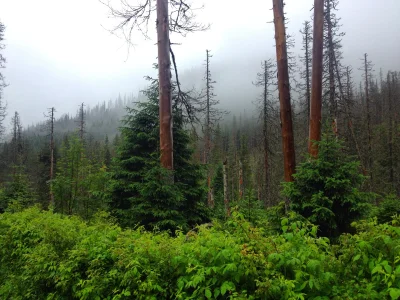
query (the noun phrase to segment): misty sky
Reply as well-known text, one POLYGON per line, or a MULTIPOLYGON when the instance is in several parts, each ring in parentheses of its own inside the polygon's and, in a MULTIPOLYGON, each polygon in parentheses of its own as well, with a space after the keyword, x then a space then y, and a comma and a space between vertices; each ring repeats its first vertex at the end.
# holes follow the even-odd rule
MULTIPOLYGON (((119 95, 136 93, 145 86, 144 75, 156 75, 151 65, 156 62, 155 27, 148 28, 153 40, 144 41, 139 34, 135 36, 135 46, 127 58, 127 48, 124 40, 110 34, 105 28, 111 28, 115 21, 108 18, 107 9, 96 0, 0 0, 0 19, 6 26, 5 36, 7 47, 4 54, 8 62, 4 73, 10 86, 4 90, 4 98, 8 103, 8 114, 19 111, 24 126, 43 119, 43 113, 48 107, 55 106, 60 117, 62 113, 75 113, 81 101, 89 105, 115 98, 119 95)), ((213 55, 214 77, 217 81, 217 94, 225 89, 251 89, 261 60, 272 57, 275 53, 273 24, 269 23, 272 19, 272 0, 205 0, 196 2, 205 3, 205 8, 199 15, 200 20, 212 24, 209 31, 190 35, 184 39, 172 36, 172 42, 182 42, 181 46, 175 46, 178 66, 181 73, 189 69, 202 67, 206 49, 212 49, 213 55)), ((378 75, 380 66, 384 71, 400 69, 399 49, 400 39, 398 31, 400 27, 400 0, 341 0, 338 15, 342 18, 343 30, 347 33, 343 40, 344 64, 351 64, 357 76, 360 59, 366 51, 375 65, 375 74, 378 75)), ((299 30, 303 21, 310 19, 313 0, 286 0, 286 13, 290 20, 288 33, 296 35, 296 50, 301 48, 299 30)), ((221 101, 224 106, 231 105, 225 97, 221 101)), ((234 100, 249 104, 253 99, 234 100)))

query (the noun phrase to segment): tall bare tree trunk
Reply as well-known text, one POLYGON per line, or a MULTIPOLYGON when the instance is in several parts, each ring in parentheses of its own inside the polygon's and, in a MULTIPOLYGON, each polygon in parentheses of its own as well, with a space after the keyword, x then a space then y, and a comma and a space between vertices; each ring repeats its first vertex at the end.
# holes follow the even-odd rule
POLYGON ((324 16, 324 0, 314 0, 314 19, 313 42, 313 51, 312 74, 312 85, 311 98, 310 117, 309 140, 309 154, 314 157, 317 157, 318 153, 318 147, 312 141, 320 141, 321 137, 322 104, 322 85, 323 63, 323 38, 324 16))
POLYGON ((393 113, 392 92, 392 88, 390 74, 389 72, 387 76, 388 94, 388 115, 389 113, 388 119, 389 125, 388 123, 389 145, 388 144, 389 152, 389 179, 392 186, 393 188, 394 186, 394 167, 393 142, 394 138, 393 131, 393 113))
POLYGON ((81 103, 79 113, 79 136, 82 143, 83 143, 83 141, 85 130, 85 125, 84 108, 84 103, 81 103))
POLYGON ((295 154, 293 130, 291 105, 288 63, 286 39, 283 5, 283 0, 273 0, 273 6, 275 30, 276 50, 278 73, 278 83, 280 106, 280 114, 282 135, 282 139, 284 162, 284 167, 285 181, 289 182, 293 180, 293 175, 295 172, 295 154))
POLYGON ((268 68, 267 61, 264 61, 264 82, 263 105, 263 129, 264 163, 264 169, 265 183, 264 181, 265 189, 265 195, 264 206, 268 206, 270 204, 269 189, 270 188, 269 183, 270 182, 269 177, 269 158, 268 153, 269 149, 268 128, 268 83, 269 79, 268 76, 269 72, 268 68))
MULTIPOLYGON (((396 106, 393 108, 394 112, 393 124, 394 132, 394 139, 393 144, 396 140, 399 135, 398 130, 398 106, 395 104, 398 103, 398 92, 399 90, 397 76, 397 75, 396 71, 392 72, 392 90, 393 88, 392 97, 392 103, 396 106)), ((398 177, 396 173, 398 172, 394 171, 393 177, 394 189, 397 193, 398 196, 400 193, 400 189, 398 177)), ((395 154, 393 158, 393 166, 394 170, 397 170, 398 162, 398 155, 396 151, 395 150, 395 154)))
POLYGON ((227 170, 227 160, 226 157, 223 163, 223 183, 224 197, 224 201, 225 209, 227 216, 230 216, 230 210, 228 194, 228 189, 227 170))
POLYGON ((328 49, 328 55, 329 59, 328 63, 329 79, 329 94, 330 114, 333 124, 333 129, 336 134, 337 116, 337 110, 335 85, 334 63, 335 55, 333 41, 332 25, 331 18, 331 7, 330 0, 326 1, 326 11, 327 27, 328 49))
MULTIPOLYGON (((206 124, 205 139, 205 143, 204 156, 205 164, 209 164, 210 159, 211 145, 211 131, 210 108, 210 80, 209 59, 210 57, 209 50, 206 50, 206 124)), ((207 169, 208 195, 208 204, 210 207, 214 207, 213 194, 213 190, 211 184, 211 173, 210 166, 207 166, 208 170, 207 169)))
POLYGON ((209 50, 206 50, 206 123, 205 150, 205 163, 209 163, 210 147, 210 126, 211 128, 210 119, 210 83, 209 56, 209 50))
POLYGON ((157 0, 157 27, 158 49, 159 88, 159 107, 160 129, 160 138, 161 166, 172 171, 173 167, 173 144, 172 123, 173 125, 172 110, 171 83, 171 73, 169 29, 168 10, 168 0, 157 0))
POLYGON ((365 53, 364 56, 364 61, 365 83, 365 94, 366 100, 367 120, 368 142, 368 157, 369 165, 370 181, 372 186, 373 179, 373 175, 372 170, 373 166, 372 149, 372 142, 371 121, 370 107, 369 86, 369 76, 368 72, 370 69, 370 64, 367 60, 367 53, 365 53))
POLYGON ((311 69, 310 62, 310 50, 309 48, 310 40, 309 40, 311 36, 310 31, 311 28, 309 24, 311 22, 307 21, 304 24, 304 43, 305 49, 304 47, 305 53, 305 65, 306 85, 306 93, 307 109, 307 113, 308 125, 309 127, 310 119, 310 115, 311 107, 310 109, 311 101, 311 93, 310 72, 310 67, 311 69))
POLYGON ((54 195, 52 185, 54 174, 54 114, 55 110, 52 106, 50 113, 50 206, 54 206, 54 195))
POLYGON ((239 200, 242 200, 243 198, 243 196, 244 192, 243 194, 244 189, 243 182, 243 165, 241 160, 239 160, 239 200))

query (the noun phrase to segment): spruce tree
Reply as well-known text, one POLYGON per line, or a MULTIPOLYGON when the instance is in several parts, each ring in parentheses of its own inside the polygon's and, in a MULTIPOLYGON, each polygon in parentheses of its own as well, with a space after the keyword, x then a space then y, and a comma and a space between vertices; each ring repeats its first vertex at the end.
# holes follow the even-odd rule
POLYGON ((361 192, 361 186, 366 177, 359 172, 360 163, 344 153, 341 139, 339 141, 332 131, 328 130, 322 137, 321 141, 317 142, 319 152, 317 157, 313 158, 311 157, 299 165, 294 176, 294 182, 284 184, 283 196, 290 198, 291 208, 319 227, 319 233, 321 236, 336 237, 343 233, 351 231, 351 223, 364 215, 369 208, 368 201, 372 195, 367 193, 361 192))
POLYGON ((113 168, 112 181, 112 210, 122 226, 134 226, 139 224, 148 229, 174 230, 178 228, 186 229, 191 226, 208 220, 205 202, 206 198, 206 192, 203 168, 198 164, 191 162, 193 151, 190 147, 190 138, 188 133, 184 128, 184 118, 178 105, 174 105, 174 122, 173 126, 174 146, 174 171, 167 170, 160 165, 159 125, 158 82, 154 80, 144 94, 149 101, 138 103, 136 108, 127 108, 128 113, 124 120, 121 130, 121 140, 118 146, 113 168), (168 180, 173 171, 174 181, 168 180))

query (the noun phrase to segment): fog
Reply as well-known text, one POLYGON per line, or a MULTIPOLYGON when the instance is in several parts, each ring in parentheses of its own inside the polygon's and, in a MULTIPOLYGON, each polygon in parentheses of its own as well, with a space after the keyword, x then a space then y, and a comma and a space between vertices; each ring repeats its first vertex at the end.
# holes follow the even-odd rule
MULTIPOLYGON (((135 94, 146 85, 144 75, 156 75, 151 65, 156 62, 155 25, 149 28, 150 40, 145 40, 138 34, 134 35, 134 47, 129 50, 124 40, 108 31, 116 21, 108 17, 107 8, 96 0, 0 0, 0 19, 6 27, 5 37, 6 49, 3 54, 7 59, 7 68, 2 70, 9 85, 4 91, 4 99, 8 104, 9 116, 15 111, 19 111, 24 126, 42 120, 46 109, 53 106, 57 109, 59 117, 63 113, 75 113, 80 103, 92 105, 115 98, 120 94, 135 94)), ((204 63, 206 49, 211 49, 213 54, 211 68, 217 94, 224 107, 252 110, 252 103, 258 92, 252 85, 262 60, 274 57, 274 30, 272 22, 272 1, 258 0, 204 0, 205 9, 199 12, 199 20, 211 24, 210 30, 189 35, 185 38, 171 35, 171 41, 181 44, 174 47, 182 83, 186 85, 201 84, 201 69, 204 63)), ((360 59, 366 51, 375 66, 375 75, 379 76, 379 67, 384 71, 400 69, 399 51, 400 47, 399 28, 400 0, 373 1, 357 0, 341 0, 338 13, 345 33, 343 40, 344 65, 353 65, 356 84, 359 79, 360 59)), ((295 34, 296 42, 295 54, 299 54, 301 39, 300 30, 305 20, 310 20, 313 0, 286 0, 285 12, 289 19, 288 34, 295 34)))

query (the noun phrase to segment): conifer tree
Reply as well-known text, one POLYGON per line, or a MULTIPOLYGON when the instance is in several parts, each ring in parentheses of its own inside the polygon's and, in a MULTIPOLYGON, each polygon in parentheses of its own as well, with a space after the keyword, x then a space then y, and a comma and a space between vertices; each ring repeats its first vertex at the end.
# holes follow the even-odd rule
MULTIPOLYGON (((304 28, 300 32, 302 35, 302 50, 304 54, 300 57, 300 61, 304 64, 300 74, 301 77, 304 81, 299 85, 298 90, 302 91, 300 96, 302 101, 302 107, 303 107, 302 111, 307 121, 307 125, 309 125, 310 115, 311 91, 311 82, 312 50, 312 27, 309 21, 304 21, 304 28)), ((308 126, 305 127, 308 129, 308 126)))
POLYGON ((271 197, 270 188, 270 163, 269 159, 271 132, 270 134, 271 120, 273 114, 271 112, 273 105, 271 98, 272 96, 272 92, 271 87, 275 84, 274 80, 275 74, 275 67, 271 59, 264 61, 261 65, 262 71, 257 74, 257 79, 254 85, 263 89, 261 96, 257 104, 257 108, 260 112, 259 117, 262 123, 262 132, 264 161, 263 162, 264 167, 263 170, 263 183, 262 185, 263 189, 263 193, 264 205, 266 206, 270 205, 270 195, 271 197))
MULTIPOLYGON (((200 165, 191 162, 193 150, 189 148, 190 141, 188 133, 183 129, 184 123, 181 110, 174 106, 174 125, 173 129, 174 137, 174 183, 166 180, 165 169, 159 166, 158 159, 160 152, 158 134, 159 127, 158 118, 159 110, 157 81, 153 81, 151 85, 144 93, 149 101, 138 103, 137 109, 129 108, 121 129, 121 142, 118 148, 113 168, 112 193, 112 210, 123 226, 133 226, 139 223, 149 229, 159 228, 173 230, 181 227, 186 229, 189 227, 207 220, 207 211, 205 206, 206 192, 204 185, 203 171, 200 165)), ((174 100, 177 96, 174 92, 174 100)))
MULTIPOLYGON (((0 71, 0 139, 4 133, 5 128, 3 123, 6 116, 6 105, 4 101, 3 100, 3 89, 7 86, 4 75, 0 71)), ((6 58, 2 55, 1 51, 5 49, 5 45, 3 42, 4 38, 4 34, 5 28, 4 24, 0 21, 0 69, 1 69, 5 68, 6 58)))
POLYGON ((104 164, 107 168, 110 167, 112 158, 110 149, 108 135, 106 135, 104 142, 104 147, 103 160, 104 164))
POLYGON ((338 10, 339 0, 324 0, 325 4, 324 17, 325 15, 324 32, 324 55, 323 59, 324 63, 324 73, 323 78, 324 88, 323 95, 325 95, 330 118, 332 123, 334 124, 334 131, 337 132, 338 119, 340 110, 339 93, 338 88, 339 82, 338 82, 343 75, 341 63, 342 55, 342 44, 341 44, 344 33, 340 31, 341 29, 340 18, 337 17, 336 12, 338 10))
POLYGON ((206 50, 206 59, 205 63, 206 69, 205 75, 206 87, 206 91, 205 98, 201 104, 203 106, 202 110, 203 110, 205 114, 204 131, 204 163, 208 165, 208 172, 207 176, 208 188, 208 205, 213 208, 214 204, 213 198, 214 198, 213 192, 212 181, 213 173, 212 175, 213 168, 210 164, 210 157, 212 150, 212 146, 211 139, 215 129, 216 125, 221 118, 222 114, 222 111, 216 107, 219 103, 219 100, 215 98, 214 89, 214 85, 216 82, 212 80, 210 65, 210 60, 212 56, 210 53, 210 50, 206 50))
POLYGON ((372 141, 371 117, 371 108, 370 89, 369 85, 371 77, 372 64, 367 58, 367 52, 362 60, 363 62, 361 70, 363 71, 364 82, 365 92, 366 114, 367 131, 368 143, 367 141, 368 149, 367 155, 368 159, 368 167, 370 174, 370 180, 371 186, 373 183, 373 174, 372 170, 373 166, 372 141))
POLYGON ((318 156, 313 159, 307 160, 298 166, 294 182, 285 183, 283 194, 290 199, 292 209, 300 214, 318 226, 318 229, 321 236, 336 237, 342 233, 352 231, 351 223, 362 216, 368 210, 369 195, 360 191, 361 185, 366 178, 359 172, 359 162, 344 153, 343 148, 342 141, 338 139, 329 128, 327 132, 323 135, 321 141, 318 142, 318 156))

